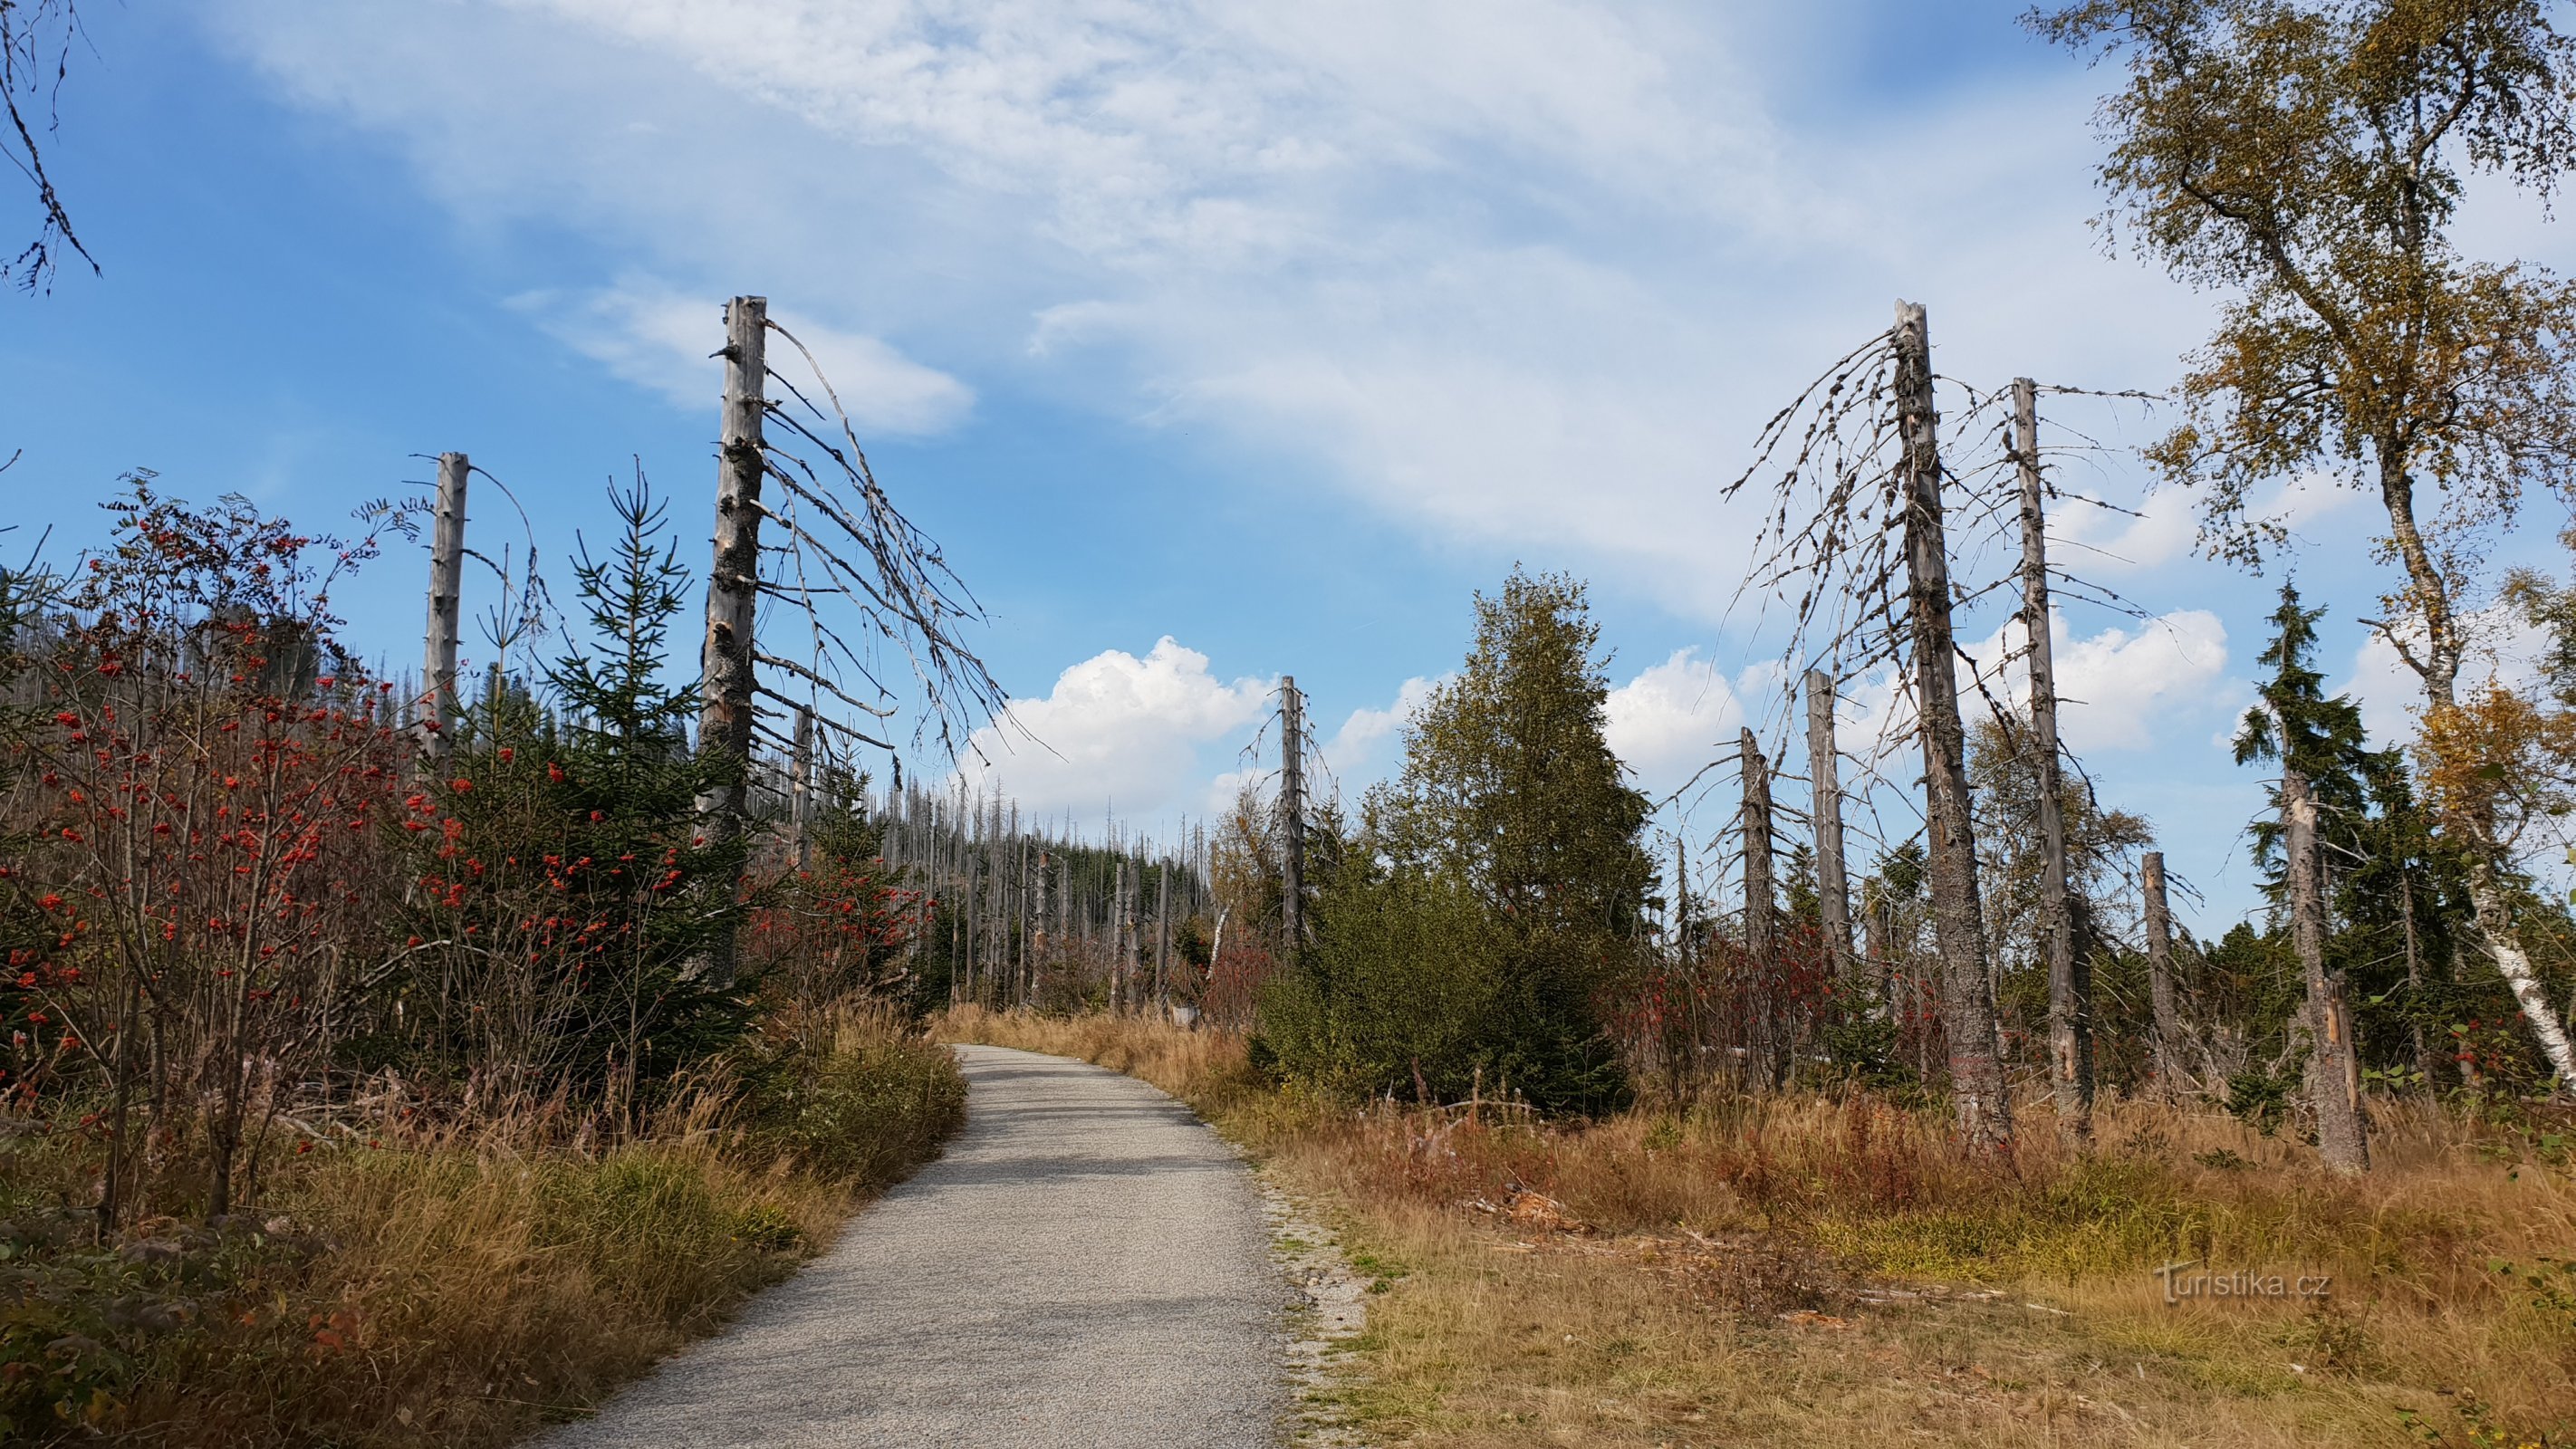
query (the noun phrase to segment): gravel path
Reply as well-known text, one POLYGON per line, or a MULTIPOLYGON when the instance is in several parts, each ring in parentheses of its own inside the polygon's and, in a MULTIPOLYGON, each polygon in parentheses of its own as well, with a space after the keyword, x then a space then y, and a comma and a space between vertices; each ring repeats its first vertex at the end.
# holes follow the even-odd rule
POLYGON ((1071 1060, 989 1047, 958 1048, 970 1090, 968 1123, 943 1156, 861 1214, 829 1253, 751 1303, 740 1320, 610 1401, 596 1418, 542 1436, 536 1449, 705 1446, 1143 1446, 1218 1449, 1274 1445, 1285 1402, 1281 1316, 1286 1299, 1253 1178, 1232 1152, 1176 1102, 1142 1082, 1071 1060))

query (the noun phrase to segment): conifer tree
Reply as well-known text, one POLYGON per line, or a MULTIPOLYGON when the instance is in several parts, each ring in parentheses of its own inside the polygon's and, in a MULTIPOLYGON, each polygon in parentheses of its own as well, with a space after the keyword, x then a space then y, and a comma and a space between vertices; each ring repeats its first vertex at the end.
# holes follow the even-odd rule
POLYGON ((733 1039, 746 1019, 743 1002, 690 979, 684 967, 741 918, 747 903, 726 888, 748 841, 709 846, 698 828, 694 802, 710 766, 686 746, 696 698, 665 678, 671 624, 687 606, 688 573, 665 538, 664 510, 642 481, 611 495, 623 529, 605 557, 580 552, 573 570, 592 645, 561 657, 545 676, 559 714, 508 681, 477 703, 442 779, 414 795, 421 858, 405 927, 419 945, 413 990, 432 999, 427 1014, 456 1063, 497 1089, 646 1095, 674 1070, 733 1039))
POLYGON ((1507 1086, 1546 1108, 1596 1112, 1617 1105, 1627 1090, 1603 1022, 1603 996, 1628 966, 1656 876, 1640 839, 1648 807, 1603 738, 1607 664, 1579 582, 1515 571, 1498 596, 1478 596, 1476 640, 1459 675, 1433 692, 1410 723, 1402 776, 1368 794, 1351 838, 1328 819, 1315 852, 1315 943, 1297 969, 1283 975, 1263 1006, 1262 1050, 1283 1069, 1349 1090, 1459 1096, 1475 1081, 1507 1086))

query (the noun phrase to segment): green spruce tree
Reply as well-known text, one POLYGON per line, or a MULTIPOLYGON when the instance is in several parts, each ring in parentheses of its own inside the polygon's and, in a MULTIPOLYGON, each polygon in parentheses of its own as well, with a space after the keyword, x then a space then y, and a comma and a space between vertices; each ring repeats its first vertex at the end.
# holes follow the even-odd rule
POLYGON ((1630 966, 1656 873, 1640 841, 1648 806, 1603 738, 1607 664, 1579 582, 1515 571, 1498 596, 1478 596, 1476 640, 1459 675, 1432 692, 1409 726, 1402 776, 1370 793, 1349 839, 1336 829, 1316 852, 1316 941, 1301 969, 1285 975, 1265 1006, 1264 1045, 1286 1069, 1347 1089, 1456 1097, 1480 1077, 1488 1088, 1505 1085, 1547 1108, 1588 1112, 1615 1107, 1627 1089, 1604 1025, 1603 998, 1630 966))

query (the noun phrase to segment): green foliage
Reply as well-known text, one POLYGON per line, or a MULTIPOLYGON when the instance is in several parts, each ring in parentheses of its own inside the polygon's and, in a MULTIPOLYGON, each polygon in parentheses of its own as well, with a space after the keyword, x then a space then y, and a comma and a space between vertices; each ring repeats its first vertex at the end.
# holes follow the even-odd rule
POLYGON ((757 1150, 794 1160, 806 1170, 868 1191, 892 1184, 932 1157, 965 1119, 965 1086, 951 1053, 944 1047, 887 1030, 840 1031, 821 1044, 793 1039, 755 1049, 746 1065, 752 1143, 757 1150))
POLYGON ((2428 4, 2418 0, 2085 0, 2030 15, 2043 37, 2124 67, 2126 83, 2097 112, 2109 152, 2100 174, 2130 241, 2186 282, 2231 296, 2180 388, 2186 420, 2148 455, 2176 480, 2198 486, 2211 542, 2248 561, 2285 534, 2250 506, 2256 487, 2316 468, 2368 488, 2390 504, 2393 544, 2417 593, 2404 604, 2448 633, 2449 588, 2441 575, 2465 562, 2416 536, 2411 489, 2425 479, 2451 495, 2444 526, 2472 529, 2508 521, 2525 487, 2568 485, 2576 404, 2562 360, 2576 327, 2576 291, 2531 263, 2490 264, 2462 256, 2450 236, 2473 174, 2485 173, 2546 198, 2576 157, 2576 75, 2547 3, 2428 4))
POLYGON ((1498 597, 1478 596, 1476 639, 1460 675, 1435 690, 1409 725, 1403 775, 1369 794, 1355 832, 1328 825, 1312 852, 1315 936, 1299 969, 1279 976, 1262 1006, 1264 1046, 1284 1071, 1342 1091, 1462 1097, 1480 1077, 1488 1090, 1507 1088, 1546 1108, 1597 1113, 1617 1105, 1627 1089, 1602 1020, 1603 995, 1632 965, 1633 941, 1654 884, 1654 868, 1639 842, 1647 807, 1603 739, 1606 668, 1581 584, 1515 571, 1498 597))
POLYGON ((156 1233, 102 1245, 93 1239, 93 1216, 82 1211, 28 1207, 0 1222, 0 1442, 17 1443, 79 1438, 117 1425, 120 1413, 157 1367, 167 1369, 166 1351, 174 1339, 202 1326, 218 1329, 261 1302, 264 1288, 285 1280, 323 1246, 310 1238, 266 1233, 256 1222, 230 1221, 206 1227, 168 1225, 156 1233))
POLYGON ((1883 1095, 1900 1106, 1919 1106, 1927 1099, 1926 1088, 1913 1064, 1905 1060, 1903 1031, 1891 1017, 1876 1013, 1846 1012, 1828 1018, 1820 1031, 1820 1045, 1839 1073, 1853 1083, 1883 1095))
POLYGON ((2286 1119, 2290 1103, 2300 1087, 2296 1079, 2277 1075, 2267 1070, 2247 1070, 2230 1075, 2226 1085, 2227 1106, 2230 1112, 2265 1136, 2274 1134, 2286 1119))
POLYGON ((2576 1338, 2576 1260, 2543 1256, 2528 1265, 2503 1259, 2490 1260, 2489 1269, 2528 1294, 2531 1305, 2547 1317, 2558 1331, 2576 1338))
POLYGON ((705 843, 695 805, 713 767, 686 748, 694 698, 662 682, 671 621, 685 608, 687 575, 662 535, 665 513, 643 484, 611 497, 625 527, 606 559, 582 551, 574 570, 595 648, 562 657, 547 677, 565 712, 560 718, 505 683, 479 703, 442 769, 410 802, 416 889, 403 910, 412 1013, 433 1060, 476 1074, 495 1087, 542 1093, 565 1087, 588 1099, 612 1091, 644 1092, 738 1039, 750 1018, 744 998, 703 986, 692 967, 738 928, 750 905, 732 891, 748 842, 705 843))

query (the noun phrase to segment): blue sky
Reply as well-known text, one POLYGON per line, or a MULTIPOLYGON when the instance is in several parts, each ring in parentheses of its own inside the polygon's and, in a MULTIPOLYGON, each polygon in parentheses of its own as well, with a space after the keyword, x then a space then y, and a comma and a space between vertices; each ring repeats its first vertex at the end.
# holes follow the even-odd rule
MULTIPOLYGON (((1898 295, 1927 303, 1942 373, 1992 387, 2019 373, 2102 389, 2167 386, 2209 304, 2096 243, 2087 114, 2102 77, 2022 36, 2010 5, 1604 6, 1509 0, 1405 6, 989 0, 809 7, 780 0, 206 0, 190 7, 90 7, 94 46, 66 86, 54 171, 104 270, 0 307, 0 446, 24 452, 0 483, 9 521, 91 543, 118 473, 149 466, 183 497, 237 490, 308 525, 429 474, 417 455, 462 448, 520 494, 552 559, 607 520, 600 489, 640 459, 692 544, 704 535, 723 297, 755 291, 819 347, 895 500, 939 539, 993 613, 984 653, 1050 747, 999 755, 992 773, 1036 810, 1155 824, 1213 808, 1282 671, 1306 685, 1329 762, 1354 788, 1389 767, 1403 705, 1463 653, 1471 595, 1520 562, 1589 578, 1613 661, 1615 742, 1658 794, 1722 751, 1745 714, 1777 735, 1780 711, 1758 667, 1780 642, 1728 614, 1753 516, 1718 499, 1762 419, 1820 366, 1884 325, 1898 295)), ((2151 625, 2076 607, 2062 621, 2068 733, 2110 802, 2150 815, 2216 927, 2252 902, 2239 832, 2260 791, 2218 744, 2242 704, 2275 583, 2194 557, 2187 499, 2158 496, 2139 520, 2069 515, 2065 558, 2159 616, 2151 625)), ((2389 730, 2408 696, 2360 630, 2387 579, 2364 562, 2366 499, 2312 484, 2283 492, 2301 586, 2328 606, 2326 660, 2389 730)), ((2137 409, 2067 402, 2051 415, 2113 446, 2065 465, 2068 484, 2136 506, 2141 479, 2118 451, 2156 431, 2137 409)), ((356 636, 406 663, 418 634, 420 560, 384 561, 346 601, 356 636)), ((2513 199, 2480 198, 2471 245, 2563 265, 2566 238, 2513 199)), ((2536 515, 2498 554, 2545 560, 2559 519, 2536 515)), ((487 492, 474 510, 479 542, 499 543, 505 517, 487 492)), ((1687 820, 1704 839, 1729 809, 1722 790, 1687 820)))

